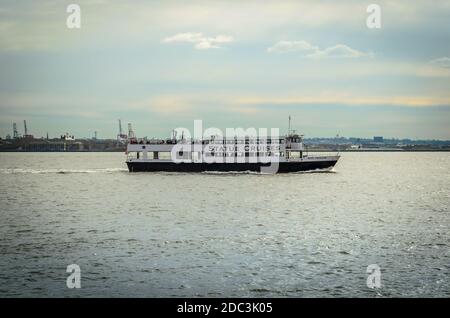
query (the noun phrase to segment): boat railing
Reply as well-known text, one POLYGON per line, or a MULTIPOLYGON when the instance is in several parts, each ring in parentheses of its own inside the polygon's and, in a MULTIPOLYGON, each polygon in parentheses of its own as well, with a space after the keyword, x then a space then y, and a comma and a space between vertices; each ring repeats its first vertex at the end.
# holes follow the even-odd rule
MULTIPOLYGON (((143 138, 141 139, 130 139, 128 144, 156 144, 154 145, 163 144, 275 144, 277 139, 265 138, 225 138, 195 139, 147 139, 143 138)), ((282 139, 278 139, 279 144, 284 144, 286 140, 282 139)))
POLYGON ((309 151, 304 154, 304 157, 309 158, 315 158, 328 157, 332 157, 339 156, 339 152, 319 151, 315 151, 313 152, 309 151))

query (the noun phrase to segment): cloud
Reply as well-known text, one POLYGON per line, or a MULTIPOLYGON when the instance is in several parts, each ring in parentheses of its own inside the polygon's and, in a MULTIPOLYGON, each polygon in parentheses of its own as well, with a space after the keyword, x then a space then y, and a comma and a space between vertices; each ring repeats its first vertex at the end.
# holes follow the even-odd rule
POLYGON ((184 98, 175 94, 173 95, 168 95, 156 96, 145 100, 134 102, 128 107, 131 109, 144 110, 166 115, 179 114, 185 114, 192 110, 192 101, 188 98, 184 98))
POLYGON ((323 51, 319 50, 312 55, 312 57, 325 58, 356 58, 370 56, 374 54, 369 53, 365 53, 351 48, 345 45, 341 44, 337 44, 337 45, 324 49, 323 51))
POLYGON ((348 46, 343 44, 339 44, 326 48, 322 50, 320 48, 305 41, 280 41, 267 49, 267 52, 272 53, 281 53, 298 52, 303 56, 309 58, 350 58, 369 57, 373 56, 373 53, 367 53, 363 52, 353 49, 348 46))
POLYGON ((248 106, 255 108, 260 107, 282 105, 304 105, 325 104, 345 106, 386 106, 409 107, 437 107, 450 105, 450 97, 433 97, 416 95, 404 96, 387 96, 383 97, 375 96, 367 96, 344 92, 330 92, 328 93, 322 93, 298 96, 294 95, 276 96, 266 95, 250 96, 239 96, 234 99, 233 104, 248 106))
POLYGON ((448 57, 442 57, 430 61, 429 63, 440 67, 446 68, 450 68, 450 58, 448 57))
POLYGON ((187 33, 180 33, 170 37, 163 39, 162 43, 174 43, 178 42, 193 43, 195 49, 209 49, 220 48, 219 44, 232 42, 234 37, 227 35, 219 35, 212 37, 207 37, 202 34, 204 33, 195 33, 189 32, 187 33))
POLYGON ((127 110, 135 112, 136 111, 148 112, 159 115, 186 117, 192 117, 219 112, 223 114, 228 113, 237 115, 262 113, 271 107, 294 106, 328 105, 361 107, 368 106, 423 107, 444 107, 450 105, 450 96, 437 96, 431 97, 418 94, 404 95, 376 96, 344 91, 329 91, 327 92, 314 92, 302 94, 291 94, 287 93, 282 95, 269 93, 248 94, 206 93, 176 93, 157 95, 127 103, 127 110))
POLYGON ((308 53, 310 54, 319 50, 319 48, 305 41, 280 41, 266 50, 270 53, 274 52, 276 53, 297 52, 303 52, 308 53))

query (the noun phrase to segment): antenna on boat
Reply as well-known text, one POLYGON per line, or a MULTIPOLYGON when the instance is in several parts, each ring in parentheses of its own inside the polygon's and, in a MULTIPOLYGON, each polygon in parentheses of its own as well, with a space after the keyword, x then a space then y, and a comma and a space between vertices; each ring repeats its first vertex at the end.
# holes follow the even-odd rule
POLYGON ((289 115, 289 119, 288 132, 288 137, 290 134, 291 120, 291 115, 289 115))
POLYGON ((136 136, 132 128, 132 124, 130 123, 128 123, 128 139, 132 140, 133 138, 133 140, 136 139, 136 136))

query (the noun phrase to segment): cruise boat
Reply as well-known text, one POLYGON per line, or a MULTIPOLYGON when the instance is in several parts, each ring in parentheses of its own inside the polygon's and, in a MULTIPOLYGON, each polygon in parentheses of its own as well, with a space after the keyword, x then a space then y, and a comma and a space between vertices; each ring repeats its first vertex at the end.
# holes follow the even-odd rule
POLYGON ((154 172, 158 171, 171 172, 250 172, 273 173, 283 173, 316 170, 331 170, 340 158, 339 154, 321 155, 310 155, 305 149, 303 142, 303 136, 291 132, 287 136, 274 138, 268 137, 223 138, 215 136, 205 139, 186 139, 182 137, 177 139, 175 134, 170 139, 140 139, 132 138, 127 145, 127 165, 130 172, 141 172, 145 171, 154 172))

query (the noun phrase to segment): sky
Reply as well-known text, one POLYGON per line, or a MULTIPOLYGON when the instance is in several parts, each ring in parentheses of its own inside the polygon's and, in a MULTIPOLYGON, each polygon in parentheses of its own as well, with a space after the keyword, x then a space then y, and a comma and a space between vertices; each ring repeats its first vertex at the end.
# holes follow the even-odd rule
POLYGON ((123 126, 131 122, 138 137, 168 137, 173 128, 182 127, 193 129, 193 120, 202 119, 204 127, 233 128, 278 128, 285 133, 291 114, 293 127, 308 137, 330 137, 334 136, 430 139, 450 139, 450 1, 367 1, 353 0, 327 1, 321 0, 297 1, 217 1, 69 0, 0 0, 0 137, 12 133, 12 123, 17 122, 21 134, 25 118, 30 132, 36 136, 58 136, 66 132, 79 137, 92 137, 96 130, 99 138, 115 138, 118 132, 118 118, 122 119, 123 126), (81 10, 81 28, 67 28, 66 21, 69 15, 66 10, 70 3, 78 4, 81 10), (378 4, 381 10, 381 28, 368 28, 366 22, 369 15, 366 8, 372 3, 378 4))

